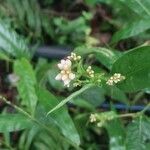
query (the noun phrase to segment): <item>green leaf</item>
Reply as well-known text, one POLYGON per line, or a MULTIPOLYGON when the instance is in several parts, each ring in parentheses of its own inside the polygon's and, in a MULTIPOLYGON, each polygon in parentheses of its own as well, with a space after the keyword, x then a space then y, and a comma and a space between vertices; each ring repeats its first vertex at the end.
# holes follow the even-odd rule
POLYGON ((19 114, 2 114, 4 115, 0 115, 0 131, 1 133, 6 132, 10 132, 22 130, 29 127, 31 124, 30 119, 29 121, 26 117, 19 114))
POLYGON ((0 51, 4 52, 11 56, 16 57, 18 58, 23 57, 29 58, 30 57, 30 53, 29 52, 26 44, 24 40, 13 31, 9 29, 9 27, 5 24, 1 22, 3 21, 0 21, 0 46, 1 50, 0 51))
POLYGON ((150 142, 150 134, 149 136, 150 128, 150 119, 146 117, 141 116, 141 117, 134 120, 127 126, 126 139, 126 144, 127 150, 135 150, 133 149, 140 150, 148 150, 147 148, 150 143, 149 140, 150 142))
POLYGON ((43 131, 39 131, 39 134, 37 134, 33 144, 34 145, 34 149, 39 150, 49 150, 51 149, 58 150, 56 149, 61 150, 62 149, 62 145, 60 144, 59 140, 57 141, 53 140, 49 134, 43 131))
POLYGON ((90 111, 94 111, 95 109, 95 107, 89 102, 84 99, 83 99, 79 97, 71 101, 70 102, 70 103, 75 105, 81 108, 82 108, 86 109, 90 111))
POLYGON ((41 16, 42 12, 41 14, 40 9, 37 1, 35 0, 30 0, 32 1, 25 0, 27 1, 21 1, 23 2, 19 5, 22 5, 24 9, 26 18, 27 19, 27 23, 30 28, 34 31, 36 31, 33 33, 37 36, 40 36, 41 35, 41 31, 42 25, 41 27, 42 23, 41 25, 42 22, 41 22, 43 18, 41 18, 42 14, 41 16))
POLYGON ((120 0, 122 3, 126 5, 133 11, 143 18, 150 18, 150 8, 149 10, 150 6, 150 1, 148 0, 120 0))
POLYGON ((83 108, 87 108, 86 109, 94 111, 96 107, 101 105, 105 100, 104 94, 104 90, 102 88, 98 87, 94 86, 96 87, 93 87, 89 89, 88 89, 82 93, 77 97, 70 101, 71 103, 83 108))
POLYGON ((8 7, 14 10, 10 10, 13 11, 13 12, 18 19, 20 24, 21 21, 21 23, 25 23, 25 11, 23 6, 22 8, 22 1, 18 0, 10 0, 12 1, 8 0, 7 1, 8 7))
POLYGON ((132 23, 128 24, 123 28, 117 32, 113 35, 111 43, 115 43, 119 41, 120 40, 135 36, 149 29, 150 29, 150 21, 149 19, 146 19, 142 20, 135 21, 132 23))
MULTIPOLYGON (((64 108, 62 108, 58 110, 51 114, 52 115, 47 116, 48 118, 52 118, 52 119, 62 132, 64 136, 72 141, 72 142, 77 144, 78 146, 80 143, 80 139, 76 129, 66 109, 64 108)), ((42 88, 38 88, 37 90, 39 102, 43 105, 46 111, 49 111, 47 110, 51 109, 56 106, 59 102, 56 98, 56 97, 46 90, 42 88)))
POLYGON ((53 112, 55 111, 64 105, 68 102, 75 98, 75 97, 79 95, 83 92, 92 87, 94 85, 89 84, 83 87, 79 90, 75 92, 69 96, 65 99, 63 100, 58 104, 51 109, 47 114, 48 115, 53 112))
POLYGON ((22 104, 26 106, 27 106, 28 111, 33 114, 36 106, 37 101, 37 97, 35 89, 36 82, 37 84, 33 68, 32 67, 28 60, 24 59, 26 58, 21 58, 23 59, 17 60, 15 61, 14 66, 14 70, 15 74, 19 77, 19 80, 17 84, 17 89, 22 100, 22 104))
POLYGON ((138 91, 139 90, 150 87, 150 75, 149 77, 150 71, 150 50, 150 46, 145 46, 143 47, 138 47, 127 52, 114 63, 112 69, 112 74, 116 73, 120 73, 126 77, 126 79, 118 84, 118 87, 122 89, 123 91, 130 92, 138 91))
POLYGON ((114 50, 110 50, 105 48, 99 48, 95 47, 93 48, 83 47, 79 47, 75 49, 74 52, 82 56, 84 55, 93 53, 96 54, 96 57, 98 61, 99 61, 109 69, 113 66, 112 65, 118 58, 121 54, 118 52, 114 50))
POLYGON ((106 127, 109 137, 109 144, 110 150, 126 150, 124 141, 125 133, 124 129, 121 123, 118 119, 117 119, 110 121, 106 126, 106 127))
POLYGON ((35 123, 32 127, 27 130, 26 130, 21 134, 18 144, 18 149, 20 149, 29 150, 32 144, 33 142, 34 144, 34 140, 37 136, 41 130, 41 127, 40 129, 35 123))
POLYGON ((31 7, 30 1, 26 0, 27 1, 22 1, 22 5, 25 11, 28 25, 30 28, 35 28, 36 24, 35 17, 33 10, 31 7))
POLYGON ((120 2, 130 8, 133 12, 137 14, 140 18, 137 18, 136 16, 136 21, 132 21, 132 23, 127 24, 124 28, 117 32, 113 37, 111 42, 114 43, 118 42, 120 40, 135 36, 149 29, 150 27, 150 20, 149 22, 150 16, 150 9, 149 11, 150 5, 150 1, 148 0, 143 0, 145 1, 139 0, 120 0, 120 2))
POLYGON ((128 99, 125 93, 121 90, 115 86, 112 87, 107 85, 103 88, 105 89, 105 93, 106 95, 111 97, 112 99, 117 100, 117 101, 128 105, 129 104, 128 99))
MULTIPOLYGON (((91 104, 95 107, 100 106, 105 100, 104 94, 104 90, 102 88, 98 87, 94 86, 96 87, 93 87, 89 89, 88 89, 79 95, 79 98, 83 99, 91 104)), ((76 100, 77 99, 73 100, 76 101, 76 100)))

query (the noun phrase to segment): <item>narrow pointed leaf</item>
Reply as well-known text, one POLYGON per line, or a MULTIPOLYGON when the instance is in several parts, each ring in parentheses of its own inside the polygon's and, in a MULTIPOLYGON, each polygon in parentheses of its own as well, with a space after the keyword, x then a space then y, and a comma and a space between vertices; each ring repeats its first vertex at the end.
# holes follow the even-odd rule
POLYGON ((51 109, 47 114, 48 115, 53 112, 55 111, 64 105, 68 102, 72 100, 74 100, 72 99, 79 95, 83 92, 92 87, 93 85, 90 84, 85 86, 84 87, 70 95, 70 96, 63 100, 58 104, 51 109))

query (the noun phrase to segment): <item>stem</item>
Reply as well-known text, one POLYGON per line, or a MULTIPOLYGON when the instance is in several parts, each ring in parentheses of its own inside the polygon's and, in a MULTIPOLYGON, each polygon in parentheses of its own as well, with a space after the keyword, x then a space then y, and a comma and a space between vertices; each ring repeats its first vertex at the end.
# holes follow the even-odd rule
POLYGON ((75 92, 61 102, 48 112, 47 115, 48 115, 54 111, 58 109, 68 102, 82 93, 93 86, 95 86, 93 84, 89 84, 83 87, 79 90, 75 92))
POLYGON ((55 128, 51 128, 51 129, 40 122, 35 118, 21 108, 17 106, 9 101, 4 97, 0 95, 0 99, 6 103, 7 104, 14 108, 25 116, 29 118, 29 119, 37 124, 43 128, 50 133, 53 138, 54 138, 57 142, 59 137, 61 139, 59 140, 65 141, 69 144, 70 144, 76 148, 76 149, 81 150, 81 148, 80 148, 75 144, 69 140, 63 137, 62 135, 58 134, 58 132, 53 129, 55 128))
POLYGON ((137 116, 137 113, 129 113, 125 114, 120 114, 118 117, 120 118, 129 117, 133 118, 137 116))
POLYGON ((149 102, 145 107, 140 113, 142 114, 145 113, 145 112, 148 108, 149 110, 150 104, 149 102))
POLYGON ((135 95, 135 99, 134 97, 132 104, 135 104, 144 94, 144 92, 142 91, 136 94, 138 95, 135 95))

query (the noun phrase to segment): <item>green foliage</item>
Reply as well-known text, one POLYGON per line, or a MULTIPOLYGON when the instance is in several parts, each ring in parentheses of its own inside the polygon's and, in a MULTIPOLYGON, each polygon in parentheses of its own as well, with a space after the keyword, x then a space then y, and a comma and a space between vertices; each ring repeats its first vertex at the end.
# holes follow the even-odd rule
POLYGON ((15 61, 14 66, 14 70, 15 74, 19 77, 19 80, 17 84, 17 88, 20 96, 22 100, 22 105, 28 106, 26 107, 30 110, 28 111, 33 113, 32 114, 34 113, 37 102, 37 97, 35 87, 36 83, 37 83, 34 72, 31 65, 30 65, 29 61, 24 58, 23 58, 19 60, 17 60, 15 61))
POLYGON ((10 132, 22 130, 27 128, 31 126, 32 125, 30 120, 24 116, 19 114, 1 114, 0 117, 0 123, 1 121, 0 128, 0 132, 2 133, 6 132, 10 132))
POLYGON ((4 2, 5 8, 1 9, 0 9, 2 13, 3 11, 2 19, 4 19, 4 17, 12 15, 14 19, 13 21, 15 28, 20 28, 20 27, 25 29, 26 28, 25 25, 27 22, 27 25, 31 30, 35 32, 35 36, 38 37, 41 33, 42 26, 42 22, 41 17, 42 19, 42 14, 40 14, 40 9, 38 4, 36 0, 8 0, 4 2))
POLYGON ((106 95, 112 98, 113 99, 114 99, 120 102, 128 105, 129 104, 128 99, 126 95, 122 90, 115 86, 111 87, 108 86, 104 87, 105 93, 105 95, 106 95))
POLYGON ((48 112, 47 115, 51 114, 52 113, 58 109, 60 109, 60 107, 61 107, 66 104, 66 103, 70 101, 77 96, 80 95, 80 94, 93 86, 94 85, 90 84, 88 85, 87 85, 83 87, 79 90, 73 93, 73 94, 66 98, 62 101, 59 103, 48 112))
POLYGON ((115 150, 117 149, 122 150, 126 150, 125 144, 124 141, 125 135, 125 131, 123 127, 121 122, 120 121, 116 119, 117 120, 110 121, 106 126, 107 131, 110 139, 109 140, 110 143, 109 144, 110 150, 115 150))
POLYGON ((53 41, 59 44, 64 44, 77 45, 81 45, 84 41, 84 43, 87 42, 88 37, 90 37, 90 27, 88 23, 92 16, 91 13, 84 12, 83 15, 82 15, 75 19, 71 21, 64 17, 59 16, 59 14, 55 16, 53 16, 53 12, 55 15, 55 11, 49 11, 49 7, 45 9, 41 8, 38 1, 34 0, 9 0, 5 1, 1 1, 5 7, 0 8, 1 16, 0 16, 4 21, 6 17, 10 17, 14 18, 9 20, 13 25, 15 29, 18 29, 21 33, 25 35, 28 34, 29 38, 29 40, 34 41, 34 37, 35 38, 41 39, 38 41, 41 42, 43 35, 43 34, 47 34, 53 41))
MULTIPOLYGON (((0 11, 0 77, 1 99, 0 130, 0 149, 41 150, 68 150, 73 149, 98 150, 108 149, 113 150, 150 150, 150 118, 148 113, 150 104, 148 101, 150 84, 150 50, 149 41, 144 40, 149 39, 150 19, 150 0, 121 0, 117 1, 111 0, 86 0, 82 2, 76 1, 72 2, 68 0, 64 1, 45 0, 41 1, 31 0, 1 0, 0 11), (65 57, 64 59, 68 58, 72 63, 69 69, 56 69, 56 60, 47 60, 44 58, 32 58, 33 52, 29 47, 39 44, 55 44, 68 45, 75 48, 74 51, 79 59, 65 57), (61 73, 61 79, 64 74, 70 77, 70 72, 74 74, 75 78, 71 80, 69 87, 65 87, 61 82, 55 80, 56 75, 61 73), (129 108, 134 104, 145 106, 143 110, 137 112, 129 108), (116 104, 123 103, 127 107, 118 112, 116 104), (17 81, 5 75, 10 75, 10 73, 17 77, 17 81), (105 102, 110 105, 110 108, 103 108, 105 102), (115 74, 119 75, 118 79, 114 78, 115 74), (90 77, 90 71, 94 73, 90 77)), ((63 76, 63 82, 67 76, 63 76)))
POLYGON ((128 1, 124 0, 120 0, 123 4, 128 6, 131 10, 138 14, 140 17, 145 18, 149 18, 150 17, 150 13, 149 8, 150 8, 150 4, 149 0, 141 1, 143 0, 137 0, 133 1, 127 0, 128 1))
POLYGON ((11 56, 16 57, 18 58, 23 57, 29 58, 30 56, 29 50, 28 49, 26 45, 24 40, 18 36, 15 32, 10 30, 8 26, 1 21, 0 22, 0 48, 2 52, 0 53, 4 53, 3 52, 11 56))
POLYGON ((150 65, 149 62, 149 55, 150 47, 148 46, 142 46, 144 47, 139 47, 127 52, 121 57, 113 64, 112 73, 118 72, 122 74, 126 77, 125 81, 119 84, 119 87, 123 90, 127 92, 131 92, 140 90, 146 88, 147 88, 150 86, 149 79, 149 69, 148 69, 150 65))
POLYGON ((138 118, 132 122, 127 126, 126 144, 126 148, 129 150, 137 149, 138 150, 148 150, 149 148, 149 143, 150 137, 148 133, 149 133, 150 127, 150 122, 149 118, 148 118, 144 116, 139 118, 138 118))
POLYGON ((112 65, 117 59, 121 54, 117 51, 104 48, 97 48, 93 47, 95 48, 91 47, 93 48, 83 47, 78 47, 73 51, 76 53, 82 56, 88 54, 94 53, 95 54, 98 61, 99 61, 109 69, 113 66, 112 65))
POLYGON ((129 8, 134 12, 137 14, 138 18, 136 17, 137 18, 133 21, 132 19, 131 21, 126 23, 126 26, 119 31, 115 34, 114 34, 112 39, 112 43, 115 43, 119 41, 120 40, 135 36, 149 29, 150 29, 149 22, 150 14, 149 7, 150 9, 150 4, 149 0, 145 0, 144 2, 140 0, 131 1, 129 0, 125 1, 127 0, 120 0, 120 2, 124 5, 125 5, 129 8))
POLYGON ((72 42, 74 46, 75 45, 81 45, 82 43, 86 43, 86 37, 88 37, 90 33, 90 28, 87 24, 87 23, 91 18, 91 14, 85 13, 84 11, 83 16, 82 16, 72 21, 69 21, 63 18, 54 18, 53 23, 54 21, 54 27, 55 25, 57 29, 55 33, 56 35, 55 40, 59 39, 58 40, 59 44, 68 43, 72 42))
MULTIPOLYGON (((60 129, 66 138, 69 138, 70 140, 78 145, 80 144, 80 139, 78 134, 70 117, 68 113, 65 108, 62 108, 48 116, 47 117, 47 118, 51 118, 54 122, 60 129)), ((45 110, 46 113, 49 109, 50 109, 54 107, 58 104, 58 101, 56 97, 46 90, 41 88, 39 88, 37 89, 38 97, 39 101, 42 106, 44 106, 45 110)))
POLYGON ((115 34, 114 35, 111 42, 114 43, 119 41, 120 40, 132 37, 137 35, 149 29, 150 27, 150 21, 147 19, 143 19, 145 20, 141 20, 135 21, 131 23, 126 25, 126 27, 125 27, 119 31, 115 34))

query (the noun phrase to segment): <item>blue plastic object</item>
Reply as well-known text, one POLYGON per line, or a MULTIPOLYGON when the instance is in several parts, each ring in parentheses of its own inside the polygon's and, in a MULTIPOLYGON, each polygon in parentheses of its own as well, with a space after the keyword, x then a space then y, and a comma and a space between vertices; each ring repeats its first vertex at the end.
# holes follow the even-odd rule
MULTIPOLYGON (((139 111, 143 110, 145 106, 143 105, 138 105, 128 106, 124 104, 116 103, 117 104, 113 104, 113 107, 118 110, 128 110, 135 111, 139 111)), ((100 107, 102 108, 109 109, 111 107, 109 103, 103 103, 100 107)), ((150 109, 148 109, 146 110, 150 112, 150 109)))

